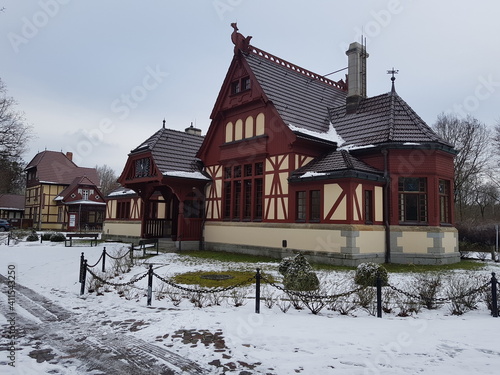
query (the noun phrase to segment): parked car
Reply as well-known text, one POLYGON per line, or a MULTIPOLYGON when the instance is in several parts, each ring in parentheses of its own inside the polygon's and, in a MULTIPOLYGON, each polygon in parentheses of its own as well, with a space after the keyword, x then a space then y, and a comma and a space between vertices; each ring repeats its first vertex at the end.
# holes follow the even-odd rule
POLYGON ((9 221, 2 219, 0 219, 0 232, 5 231, 9 231, 11 227, 9 221))

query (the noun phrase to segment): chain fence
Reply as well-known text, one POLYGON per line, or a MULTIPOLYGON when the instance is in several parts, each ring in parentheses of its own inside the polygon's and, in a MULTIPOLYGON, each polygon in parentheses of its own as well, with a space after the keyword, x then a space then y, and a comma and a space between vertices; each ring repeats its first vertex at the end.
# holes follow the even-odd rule
MULTIPOLYGON (((147 294, 147 305, 151 306, 154 278, 171 287, 187 293, 202 295, 213 295, 230 291, 244 287, 255 282, 255 312, 260 314, 261 292, 261 281, 292 299, 298 299, 316 315, 321 309, 334 301, 345 299, 354 295, 358 299, 351 302, 366 308, 370 304, 376 307, 371 309, 371 314, 381 318, 382 316, 383 306, 389 303, 387 293, 382 293, 383 290, 392 291, 395 295, 407 297, 407 303, 425 305, 430 303, 439 304, 451 303, 459 316, 463 312, 459 304, 473 304, 481 296, 487 296, 488 306, 492 316, 498 317, 498 311, 497 290, 500 284, 493 272, 490 281, 474 287, 465 287, 465 291, 455 294, 448 292, 446 297, 438 296, 425 296, 420 293, 413 293, 388 283, 383 286, 379 277, 375 286, 363 286, 355 287, 349 290, 333 294, 322 293, 320 289, 309 291, 301 291, 288 289, 265 275, 263 275, 258 268, 255 274, 247 279, 233 285, 217 288, 193 288, 178 284, 170 279, 160 275, 153 270, 153 265, 149 264, 149 268, 143 275, 135 276, 127 282, 113 282, 91 270, 102 261, 104 266, 106 257, 116 260, 122 259, 129 255, 130 251, 121 256, 110 256, 104 249, 99 259, 92 267, 88 265, 83 253, 81 257, 80 270, 81 296, 85 293, 86 274, 87 272, 96 280, 103 285, 107 285, 117 288, 129 287, 148 277, 147 294), (372 299, 367 302, 362 300, 365 295, 372 299)), ((264 300, 272 297, 263 297, 264 300)), ((106 272, 102 267, 102 273, 106 272)))

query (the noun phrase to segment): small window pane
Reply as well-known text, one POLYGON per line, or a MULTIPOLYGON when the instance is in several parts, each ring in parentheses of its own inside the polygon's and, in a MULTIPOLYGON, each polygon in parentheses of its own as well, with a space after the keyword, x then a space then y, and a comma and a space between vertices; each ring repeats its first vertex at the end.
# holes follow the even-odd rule
POLYGON ((249 177, 252 176, 252 168, 253 168, 252 164, 246 164, 244 167, 244 173, 245 177, 249 177))
POLYGON ((242 79, 242 86, 243 90, 249 90, 250 88, 250 78, 248 77, 246 77, 242 79))
POLYGON ((263 175, 263 164, 262 162, 260 163, 256 163, 255 166, 255 175, 258 176, 263 175))
POLYGON ((310 220, 315 221, 319 221, 320 219, 320 202, 321 200, 320 195, 320 191, 318 190, 315 190, 311 191, 311 205, 310 220))
POLYGON ((234 83, 233 81, 231 88, 232 94, 236 94, 240 92, 241 90, 240 83, 239 81, 235 81, 234 83))
POLYGON ((303 221, 306 220, 306 192, 304 191, 300 191, 298 192, 297 193, 297 220, 303 221))

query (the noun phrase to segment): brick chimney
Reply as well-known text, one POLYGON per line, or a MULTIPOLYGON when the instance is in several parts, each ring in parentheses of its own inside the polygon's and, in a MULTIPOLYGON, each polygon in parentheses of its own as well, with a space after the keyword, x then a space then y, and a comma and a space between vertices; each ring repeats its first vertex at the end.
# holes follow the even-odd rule
POLYGON ((200 129, 194 127, 192 121, 190 127, 186 128, 185 131, 186 133, 196 135, 201 136, 202 132, 201 129, 200 129))
POLYGON ((359 104, 363 98, 366 98, 366 60, 369 55, 367 54, 364 46, 357 42, 350 43, 349 50, 345 52, 348 57, 348 74, 347 79, 348 91, 346 101, 346 109, 347 113, 351 113, 356 112, 359 104))
POLYGON ((73 153, 71 152, 66 152, 66 157, 71 161, 72 161, 73 155, 73 153))

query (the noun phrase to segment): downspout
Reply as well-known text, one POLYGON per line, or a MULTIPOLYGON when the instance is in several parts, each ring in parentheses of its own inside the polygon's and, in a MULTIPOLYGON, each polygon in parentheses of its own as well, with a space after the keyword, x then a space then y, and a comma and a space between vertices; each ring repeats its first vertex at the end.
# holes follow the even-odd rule
POLYGON ((203 211, 202 218, 201 233, 201 237, 199 246, 199 250, 201 251, 205 250, 205 242, 204 235, 206 219, 207 208, 206 205, 206 196, 207 188, 212 185, 213 181, 211 181, 206 185, 204 186, 203 190, 204 190, 203 194, 202 207, 203 211))
POLYGON ((385 263, 391 263, 391 236, 389 218, 389 205, 390 179, 388 169, 388 149, 382 149, 381 151, 384 157, 384 177, 385 183, 383 191, 383 216, 385 231, 385 263))
POLYGON ((78 232, 81 232, 81 202, 79 205, 78 225, 78 232))

